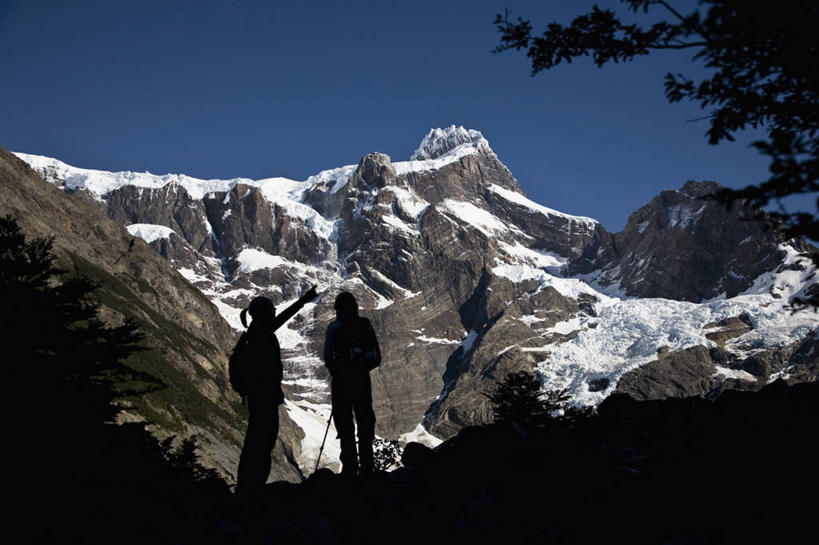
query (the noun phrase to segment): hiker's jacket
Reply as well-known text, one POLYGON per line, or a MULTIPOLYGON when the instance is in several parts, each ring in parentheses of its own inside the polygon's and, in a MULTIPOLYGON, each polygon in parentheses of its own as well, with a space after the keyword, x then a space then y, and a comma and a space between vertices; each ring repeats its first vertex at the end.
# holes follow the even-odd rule
POLYGON ((294 315, 311 299, 304 296, 271 319, 263 318, 253 320, 244 335, 248 342, 248 356, 251 361, 252 376, 248 383, 248 397, 253 398, 270 400, 278 404, 284 403, 284 397, 281 385, 283 370, 279 343, 274 332, 294 315))
POLYGON ((364 374, 368 374, 370 369, 353 368, 349 365, 347 351, 347 340, 344 333, 344 326, 353 321, 359 321, 358 327, 365 329, 375 350, 379 363, 381 357, 379 345, 373 327, 368 319, 354 315, 343 315, 338 319, 330 323, 326 333, 323 358, 326 366, 333 377, 364 374))
POLYGON ((273 328, 273 324, 269 321, 254 320, 250 325, 245 335, 248 342, 247 347, 247 357, 251 365, 249 366, 248 397, 252 399, 268 399, 278 404, 284 403, 284 397, 281 387, 283 372, 280 351, 280 347, 273 328))

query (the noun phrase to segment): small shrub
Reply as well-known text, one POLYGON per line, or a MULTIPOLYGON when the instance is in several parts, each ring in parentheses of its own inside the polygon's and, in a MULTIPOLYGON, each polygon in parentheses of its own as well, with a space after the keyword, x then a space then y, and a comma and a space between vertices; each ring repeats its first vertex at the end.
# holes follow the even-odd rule
POLYGON ((376 470, 383 471, 390 471, 401 467, 401 462, 402 450, 399 446, 398 441, 394 440, 387 440, 376 437, 373 444, 374 458, 374 465, 376 470))
POLYGON ((521 425, 529 427, 543 427, 565 410, 570 398, 566 390, 554 390, 543 392, 540 380, 532 373, 523 371, 507 374, 503 381, 499 383, 495 391, 487 395, 493 406, 494 421, 499 422, 513 420, 521 425))

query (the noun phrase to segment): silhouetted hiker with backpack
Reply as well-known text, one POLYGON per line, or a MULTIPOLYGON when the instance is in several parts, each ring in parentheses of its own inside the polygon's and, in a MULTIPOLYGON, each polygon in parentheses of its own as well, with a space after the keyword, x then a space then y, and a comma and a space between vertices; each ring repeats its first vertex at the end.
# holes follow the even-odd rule
POLYGON ((238 468, 236 494, 250 498, 263 489, 271 468, 271 453, 279 431, 278 406, 285 402, 281 386, 283 372, 279 345, 275 331, 294 315, 308 302, 316 297, 315 285, 295 302, 278 315, 271 300, 265 297, 256 297, 240 315, 242 325, 249 328, 241 336, 230 358, 229 371, 231 385, 247 402, 249 413, 248 426, 238 468), (245 318, 249 311, 252 320, 249 327, 245 318))
POLYGON ((324 361, 332 376, 332 415, 341 445, 342 475, 354 476, 360 468, 362 473, 370 473, 374 470, 373 449, 375 418, 372 406, 371 384, 369 372, 380 365, 381 357, 380 350, 375 333, 369 320, 358 316, 358 304, 350 292, 340 292, 335 301, 336 321, 329 324, 326 335, 324 351, 324 361), (358 433, 358 453, 356 447, 353 413, 358 433))

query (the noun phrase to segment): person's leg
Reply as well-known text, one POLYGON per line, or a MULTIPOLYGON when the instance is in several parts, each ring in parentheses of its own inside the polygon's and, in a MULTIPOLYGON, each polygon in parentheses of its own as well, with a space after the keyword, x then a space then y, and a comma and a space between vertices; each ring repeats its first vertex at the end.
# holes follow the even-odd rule
POLYGON ((263 435, 261 439, 263 444, 260 450, 260 456, 257 480, 260 488, 264 487, 270 474, 272 463, 272 450, 274 449, 279 429, 279 425, 278 404, 271 400, 265 408, 265 427, 263 435))
POLYGON ((358 467, 358 459, 355 441, 355 430, 353 420, 351 396, 345 385, 338 380, 334 380, 332 390, 333 419, 340 442, 341 451, 340 456, 343 474, 353 475, 357 473, 358 467))
POLYGON ((368 374, 365 380, 360 381, 356 390, 356 394, 354 404, 358 436, 358 447, 362 473, 369 473, 373 471, 374 467, 373 442, 375 435, 374 431, 376 420, 372 405, 371 385, 368 374))
POLYGON ((268 400, 248 399, 249 413, 248 426, 237 472, 237 493, 242 494, 252 493, 262 489, 269 475, 272 461, 271 454, 278 432, 278 406, 268 400))

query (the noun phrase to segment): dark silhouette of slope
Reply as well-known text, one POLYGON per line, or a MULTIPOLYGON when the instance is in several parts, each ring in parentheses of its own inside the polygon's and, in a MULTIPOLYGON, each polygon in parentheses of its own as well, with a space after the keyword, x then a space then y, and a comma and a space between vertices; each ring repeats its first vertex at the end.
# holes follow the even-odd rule
POLYGON ((523 428, 513 421, 466 429, 433 450, 413 442, 404 449, 404 468, 358 480, 343 479, 323 468, 299 485, 281 482, 266 486, 265 500, 257 512, 248 514, 225 509, 219 531, 226 541, 261 543, 597 543, 722 543, 793 542, 810 524, 816 487, 814 435, 819 414, 819 383, 788 385, 780 380, 757 392, 727 391, 714 402, 698 398, 638 402, 624 395, 614 395, 601 405, 596 415, 566 420, 556 419, 546 427, 523 428))
POLYGON ((143 337, 131 322, 118 327, 107 327, 98 319, 98 306, 89 299, 95 285, 82 277, 64 277, 55 264, 51 238, 26 239, 13 217, 0 217, 0 300, 5 304, 0 312, 0 351, 3 361, 2 394, 7 465, 4 487, 10 508, 11 533, 17 537, 14 542, 54 543, 177 542, 180 536, 195 538, 203 529, 186 523, 186 510, 199 510, 227 485, 197 462, 193 440, 174 447, 171 439, 159 444, 141 424, 113 425, 118 409, 113 402, 127 382, 136 385, 129 393, 137 396, 164 386, 158 379, 126 367, 121 360, 142 348, 143 337))

